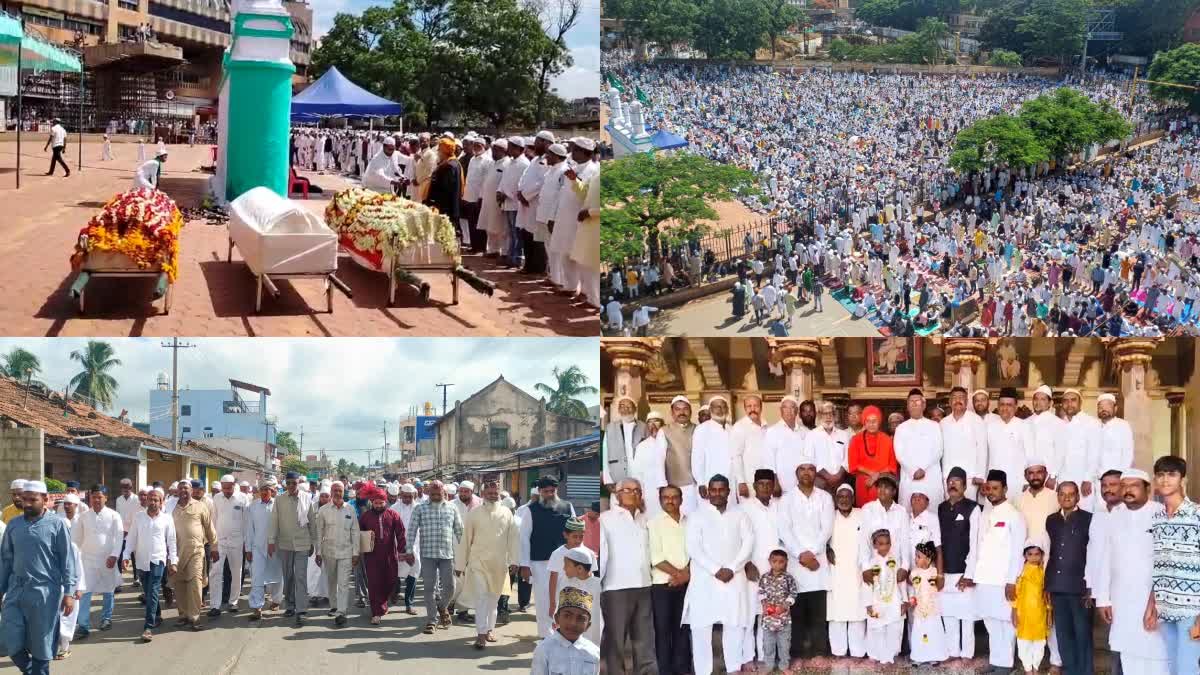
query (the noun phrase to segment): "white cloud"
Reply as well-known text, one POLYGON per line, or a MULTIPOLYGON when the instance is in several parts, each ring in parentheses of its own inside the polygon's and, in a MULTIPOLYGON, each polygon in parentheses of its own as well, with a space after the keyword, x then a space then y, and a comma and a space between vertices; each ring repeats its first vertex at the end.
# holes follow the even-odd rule
MULTIPOLYGON (((372 448, 381 446, 383 425, 386 420, 394 448, 397 420, 407 415, 409 408, 430 401, 441 411, 441 390, 433 385, 452 381, 448 405, 468 397, 501 375, 529 393, 540 397, 533 387, 539 381, 553 386, 551 368, 578 365, 599 388, 599 340, 571 338, 447 339, 366 339, 207 338, 186 340, 197 347, 179 351, 179 386, 195 389, 226 389, 231 378, 270 388, 269 411, 278 417, 278 429, 298 433, 303 424, 305 452, 321 449, 372 448)), ((112 414, 128 408, 132 421, 148 421, 149 394, 159 372, 171 372, 171 353, 158 339, 108 339, 122 363, 113 373, 120 385, 112 414)), ((19 346, 36 354, 42 362, 41 381, 61 392, 79 368, 68 354, 84 348, 87 340, 71 338, 35 339, 0 338, 0 354, 19 346)), ((363 463, 367 454, 338 454, 363 463)), ((598 396, 585 397, 587 405, 596 405, 598 396)))

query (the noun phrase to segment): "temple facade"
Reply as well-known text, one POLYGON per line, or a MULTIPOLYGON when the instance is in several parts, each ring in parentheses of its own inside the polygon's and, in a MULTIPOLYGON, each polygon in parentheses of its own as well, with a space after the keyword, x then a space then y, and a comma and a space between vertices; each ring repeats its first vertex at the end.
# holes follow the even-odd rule
POLYGON ((1150 471, 1155 458, 1169 454, 1183 457, 1196 467, 1188 475, 1189 495, 1200 495, 1200 339, 1180 338, 1059 339, 1042 338, 606 338, 601 341, 602 401, 611 416, 616 396, 628 396, 639 402, 639 418, 653 409, 669 417, 669 401, 678 394, 690 398, 694 411, 717 394, 729 399, 737 419, 744 415, 740 397, 754 391, 764 400, 764 422, 778 421, 778 402, 789 393, 801 400, 831 400, 844 424, 846 408, 853 402, 878 405, 885 413, 904 412, 908 390, 920 386, 931 403, 948 410, 949 389, 959 384, 968 390, 987 389, 995 397, 1003 386, 1017 388, 1021 417, 1031 413, 1033 391, 1043 383, 1053 388, 1056 408, 1061 405, 1062 390, 1069 387, 1082 392, 1084 410, 1095 415, 1097 397, 1104 392, 1117 395, 1119 413, 1134 430, 1135 466, 1150 471))

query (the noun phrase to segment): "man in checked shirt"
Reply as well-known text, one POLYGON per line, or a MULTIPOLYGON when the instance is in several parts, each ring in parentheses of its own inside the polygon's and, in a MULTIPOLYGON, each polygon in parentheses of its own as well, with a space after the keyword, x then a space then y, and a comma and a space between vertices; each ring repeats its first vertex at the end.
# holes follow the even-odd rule
POLYGON ((404 558, 409 564, 415 563, 414 542, 419 542, 422 581, 424 588, 427 621, 424 634, 432 634, 436 625, 444 629, 450 627, 451 623, 448 607, 453 600, 455 591, 455 578, 453 568, 455 546, 463 533, 463 524, 457 508, 445 500, 444 487, 442 481, 434 480, 428 486, 428 501, 419 504, 413 511, 404 558))

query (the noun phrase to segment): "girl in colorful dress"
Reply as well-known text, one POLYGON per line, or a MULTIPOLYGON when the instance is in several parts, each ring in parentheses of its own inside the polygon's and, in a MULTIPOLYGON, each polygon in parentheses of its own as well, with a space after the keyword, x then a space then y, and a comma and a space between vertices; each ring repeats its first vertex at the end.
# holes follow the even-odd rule
POLYGON ((933 541, 923 541, 915 546, 915 568, 908 577, 911 588, 909 619, 911 624, 910 645, 910 657, 915 665, 937 664, 948 658, 936 584, 937 570, 933 563, 937 554, 933 541))

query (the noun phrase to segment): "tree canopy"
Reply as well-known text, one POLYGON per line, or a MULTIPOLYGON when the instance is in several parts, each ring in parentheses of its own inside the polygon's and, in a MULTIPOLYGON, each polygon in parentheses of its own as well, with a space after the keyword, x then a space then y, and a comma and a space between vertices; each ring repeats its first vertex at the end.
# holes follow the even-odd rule
MULTIPOLYGON (((1189 43, 1168 51, 1158 53, 1150 65, 1147 77, 1152 80, 1196 86, 1200 83, 1200 44, 1189 43)), ((1172 101, 1187 105, 1194 112, 1200 112, 1200 91, 1157 84, 1151 84, 1150 89, 1151 95, 1159 100, 1172 101)))
POLYGON ((1002 114, 977 121, 958 133, 949 162, 952 167, 963 172, 980 171, 1001 163, 1014 167, 1025 167, 1049 160, 1050 156, 1045 146, 1040 143, 1034 133, 1019 119, 1010 115, 1002 114))
POLYGON ((709 202, 733 199, 736 195, 755 194, 753 174, 737 167, 713 161, 691 153, 673 154, 636 154, 608 162, 600 176, 605 208, 601 211, 601 259, 612 264, 621 264, 627 257, 642 258, 649 249, 651 259, 657 259, 659 237, 663 236, 674 242, 701 235, 702 229, 698 221, 717 218, 717 214, 709 202))

